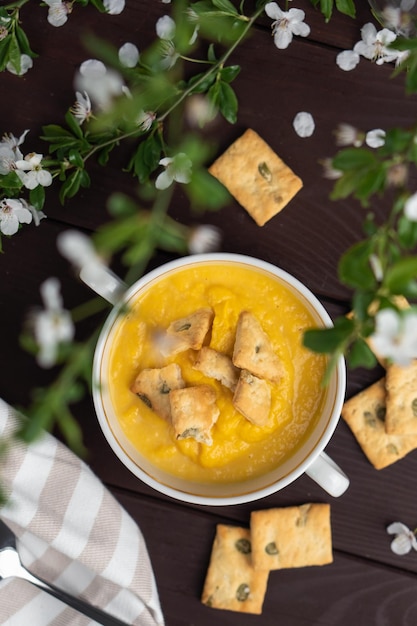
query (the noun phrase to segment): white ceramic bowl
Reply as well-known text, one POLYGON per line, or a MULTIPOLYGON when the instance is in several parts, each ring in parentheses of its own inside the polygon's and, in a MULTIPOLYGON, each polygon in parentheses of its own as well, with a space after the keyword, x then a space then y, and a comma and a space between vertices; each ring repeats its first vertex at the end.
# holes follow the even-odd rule
POLYGON ((114 412, 106 382, 112 335, 116 328, 121 307, 130 301, 140 289, 157 279, 184 267, 212 262, 230 264, 242 264, 269 274, 296 294, 311 313, 318 326, 328 327, 332 325, 331 319, 319 301, 302 283, 286 272, 268 263, 243 255, 219 253, 185 257, 166 264, 148 273, 127 290, 123 297, 111 312, 101 332, 97 345, 93 367, 93 399, 100 426, 109 444, 118 458, 136 477, 159 492, 185 502, 208 505, 228 505, 248 502, 265 497, 287 486, 306 471, 333 495, 341 495, 348 483, 333 489, 331 482, 339 479, 334 464, 323 452, 337 425, 345 394, 346 377, 344 359, 340 358, 328 387, 324 408, 310 437, 294 455, 274 470, 262 476, 231 484, 202 484, 179 478, 160 470, 143 457, 126 437, 114 412))

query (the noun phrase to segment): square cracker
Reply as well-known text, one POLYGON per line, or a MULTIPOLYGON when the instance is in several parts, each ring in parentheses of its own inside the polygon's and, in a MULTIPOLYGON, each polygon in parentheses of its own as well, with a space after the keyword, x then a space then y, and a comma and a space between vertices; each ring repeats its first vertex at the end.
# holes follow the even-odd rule
POLYGON ((253 424, 261 427, 266 425, 269 419, 271 404, 271 390, 268 382, 255 376, 246 370, 242 370, 239 379, 233 398, 233 406, 253 424))
POLYGON ((385 385, 387 393, 386 402, 387 413, 386 414, 385 429, 388 434, 409 435, 417 435, 417 359, 407 366, 401 366, 394 364, 387 367, 385 385))
POLYGON ((329 504, 306 504, 299 506, 253 511, 250 518, 250 524, 252 548, 252 558, 255 569, 266 570, 272 570, 330 564, 333 560, 329 504))
POLYGON ((353 433, 367 458, 374 467, 379 470, 397 461, 405 456, 412 450, 417 447, 417 435, 398 435, 388 434, 385 427, 386 415, 386 398, 385 377, 355 395, 344 403, 341 414, 353 433))
POLYGON ((209 445, 213 443, 211 432, 212 427, 216 422, 220 412, 216 403, 216 393, 213 387, 206 385, 198 385, 174 390, 170 394, 171 414, 172 424, 174 428, 176 439, 182 439, 193 438, 197 441, 209 445))
POLYGON ((164 337, 165 347, 162 351, 165 356, 171 356, 189 349, 200 350, 211 327, 214 316, 214 311, 208 307, 203 307, 186 316, 175 320, 169 325, 166 331, 166 336, 164 337))
POLYGON ((249 129, 232 144, 209 168, 209 172, 220 181, 251 216, 258 225, 262 226, 275 215, 281 211, 303 186, 302 180, 286 165, 270 147, 255 131, 249 129))
POLYGON ((197 370, 201 372, 206 376, 218 380, 225 386, 233 391, 236 387, 239 377, 239 370, 233 364, 231 358, 227 355, 204 345, 199 352, 193 366, 197 370))
POLYGON ((201 600, 205 604, 213 608, 223 609, 245 613, 261 614, 268 581, 268 572, 254 569, 252 565, 250 531, 245 528, 236 527, 219 524, 217 528, 203 590, 201 600))
POLYGON ((131 391, 137 395, 142 401, 147 406, 165 420, 171 422, 171 407, 169 394, 171 390, 185 387, 185 385, 179 365, 173 363, 161 368, 150 368, 142 370, 135 379, 131 387, 131 391))
POLYGON ((283 366, 280 360, 274 351, 268 336, 264 331, 258 319, 249 311, 242 311, 239 316, 237 327, 232 359, 235 366, 241 369, 245 369, 260 378, 264 378, 273 382, 278 382, 283 375, 283 366))

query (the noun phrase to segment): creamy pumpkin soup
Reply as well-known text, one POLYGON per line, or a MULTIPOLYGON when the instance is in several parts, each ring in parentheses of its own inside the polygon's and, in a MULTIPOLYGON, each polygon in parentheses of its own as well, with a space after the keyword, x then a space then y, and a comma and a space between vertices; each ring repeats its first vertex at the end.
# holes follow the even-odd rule
POLYGON ((123 432, 144 457, 160 469, 181 478, 206 483, 232 483, 263 474, 277 467, 305 442, 317 422, 325 400, 326 391, 321 384, 326 364, 325 358, 306 350, 302 345, 303 330, 318 325, 310 309, 284 282, 265 271, 242 264, 212 261, 177 269, 155 280, 138 291, 129 303, 128 310, 120 315, 112 333, 108 373, 108 384, 112 404, 123 432), (249 313, 267 338, 273 359, 279 363, 279 376, 262 378, 262 391, 269 401, 266 413, 259 423, 248 418, 234 400, 234 384, 210 375, 206 369, 199 367, 199 351, 191 348, 178 351, 165 349, 166 330, 177 321, 201 311, 211 310, 210 328, 205 337, 203 349, 231 360, 234 354, 237 327, 243 311, 249 313), (157 413, 145 396, 135 392, 134 384, 143 371, 164 368, 173 363, 175 380, 181 380, 174 398, 190 395, 186 390, 210 387, 210 401, 216 405, 215 417, 210 424, 210 437, 198 440, 192 436, 178 436, 169 417, 169 385, 166 389, 168 398, 163 400, 164 410, 157 413))

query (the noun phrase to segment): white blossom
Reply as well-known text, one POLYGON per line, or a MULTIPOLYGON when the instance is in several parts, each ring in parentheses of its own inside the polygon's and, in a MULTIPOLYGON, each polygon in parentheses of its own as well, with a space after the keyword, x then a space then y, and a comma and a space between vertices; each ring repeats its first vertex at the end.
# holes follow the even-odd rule
POLYGON ((27 73, 27 71, 33 67, 33 61, 30 56, 26 54, 22 54, 20 57, 20 67, 19 72, 16 68, 14 64, 10 61, 7 63, 6 68, 9 72, 15 75, 21 76, 27 73))
POLYGON ((358 53, 353 50, 346 50, 339 53, 336 58, 336 62, 339 68, 345 71, 351 71, 357 66, 360 61, 360 57, 358 53))
POLYGON ((295 131, 299 136, 303 138, 310 137, 314 133, 315 127, 315 122, 313 117, 310 113, 306 112, 298 112, 293 121, 293 126, 295 131))
POLYGON ((151 127, 153 123, 156 118, 156 113, 155 113, 151 111, 144 112, 146 111, 141 111, 138 116, 136 121, 138 125, 138 126, 143 132, 147 132, 151 127))
POLYGON ((50 172, 43 169, 41 164, 43 156, 44 155, 32 152, 25 156, 24 159, 17 160, 15 164, 16 168, 16 173, 24 185, 28 189, 33 189, 40 185, 46 187, 52 185, 52 176, 50 172))
POLYGON ((165 167, 165 170, 159 174, 155 182, 156 188, 162 190, 168 188, 174 181, 185 184, 190 183, 192 162, 185 153, 179 153, 172 158, 167 157, 160 160, 159 164, 165 167))
POLYGON ((139 51, 136 45, 127 41, 126 43, 121 46, 118 52, 119 62, 124 66, 130 68, 134 68, 137 64, 139 60, 139 51))
POLYGON ((310 27, 304 22, 305 14, 301 9, 292 8, 288 11, 282 11, 276 2, 270 2, 265 5, 265 13, 274 21, 271 26, 275 45, 280 49, 284 49, 288 47, 292 40, 294 35, 306 37, 310 32, 310 27))
POLYGON ((389 45, 396 39, 396 33, 386 28, 378 31, 373 23, 366 23, 361 30, 361 41, 356 43, 353 50, 362 56, 379 64, 387 62, 395 61, 397 56, 397 51, 388 49, 389 45))
POLYGON ((35 226, 39 226, 41 220, 46 218, 47 217, 45 213, 43 211, 36 208, 32 205, 27 202, 24 198, 20 198, 20 202, 22 203, 23 207, 30 211, 31 214, 33 219, 33 224, 34 222, 35 226))
POLYGON ((29 130, 25 130, 20 137, 16 137, 11 133, 4 134, 0 143, 0 174, 5 175, 16 169, 16 160, 22 159, 23 155, 20 148, 29 130))
POLYGON ((103 0, 103 4, 107 12, 108 13, 112 15, 117 15, 123 12, 123 11, 125 7, 125 0, 103 0))
POLYGON ((175 37, 176 25, 173 19, 170 16, 166 15, 158 19, 156 23, 156 33, 159 38, 163 40, 171 40, 175 37))
POLYGON ((169 69, 173 67, 179 57, 179 55, 176 50, 173 42, 169 41, 161 40, 161 53, 162 59, 160 65, 162 69, 169 69))
POLYGON ((414 310, 403 311, 401 314, 395 310, 390 308, 379 310, 375 317, 375 331, 370 337, 371 344, 376 353, 382 357, 388 359, 401 366, 408 366, 417 355, 417 314, 414 310))
POLYGON ((63 343, 68 343, 73 339, 74 333, 74 325, 70 313, 63 308, 59 281, 55 278, 48 278, 40 287, 41 295, 44 305, 44 309, 33 314, 32 321, 34 328, 34 336, 39 348, 37 359, 40 366, 47 368, 53 366, 56 362, 59 345, 63 343))
POLYGON ((16 158, 14 153, 12 149, 8 146, 4 144, 0 144, 0 175, 6 175, 15 169, 15 162, 16 158))
POLYGON ((78 121, 80 125, 85 121, 88 121, 92 116, 92 110, 91 101, 86 91, 82 93, 78 91, 76 93, 76 100, 74 104, 71 108, 71 112, 78 121))
POLYGON ((404 555, 410 552, 412 549, 417 550, 417 540, 414 532, 410 530, 407 526, 400 522, 394 522, 387 527, 387 533, 396 535, 391 544, 391 550, 398 555, 404 555))
POLYGON ((385 140, 386 132, 382 129, 373 129, 366 133, 365 141, 368 146, 375 149, 381 147, 385 144, 385 140))
POLYGON ((110 107, 114 98, 123 94, 125 85, 123 80, 120 74, 112 69, 108 69, 103 62, 95 59, 89 59, 82 63, 75 77, 75 89, 81 93, 86 92, 96 106, 104 110, 110 107))
POLYGON ((0 232, 6 235, 10 236, 16 233, 19 228, 19 224, 24 223, 29 224, 32 220, 32 214, 28 209, 24 207, 21 201, 16 199, 7 199, 7 198, 0 201, 0 232))
POLYGON ((60 234, 57 239, 57 246, 60 253, 66 259, 78 270, 84 267, 94 265, 102 265, 102 259, 97 253, 91 239, 79 231, 75 230, 67 230, 60 234))
POLYGON ((417 221, 417 192, 416 192, 410 196, 406 201, 404 207, 404 213, 407 218, 411 221, 417 221))
POLYGON ((364 136, 363 132, 358 129, 354 126, 350 124, 346 123, 339 123, 334 133, 335 137, 336 145, 342 147, 353 145, 354 147, 358 147, 362 146, 364 140, 364 136))
POLYGON ((52 26, 59 27, 63 25, 67 22, 68 15, 72 10, 72 3, 61 0, 44 0, 49 7, 47 20, 52 26))
POLYGON ((191 229, 188 239, 188 249, 191 254, 198 254, 219 251, 221 240, 221 231, 216 227, 211 225, 203 224, 191 229))

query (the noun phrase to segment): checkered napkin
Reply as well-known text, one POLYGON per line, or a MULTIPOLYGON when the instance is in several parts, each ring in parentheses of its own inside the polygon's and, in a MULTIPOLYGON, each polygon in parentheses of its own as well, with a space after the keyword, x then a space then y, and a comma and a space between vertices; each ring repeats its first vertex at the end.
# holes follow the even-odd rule
MULTIPOLYGON (((42 438, 29 446, 13 442, 6 456, 0 456, 0 481, 8 500, 0 510, 0 517, 17 535, 17 547, 24 565, 33 573, 70 593, 83 599, 133 626, 155 626, 164 624, 153 572, 144 539, 137 525, 88 467, 69 450, 51 435, 46 433, 42 438)), ((0 623, 16 626, 84 626, 96 623, 27 582, 13 578, 0 581, 0 623)), ((16 412, 0 399, 0 440, 9 437, 16 427, 16 412)))

